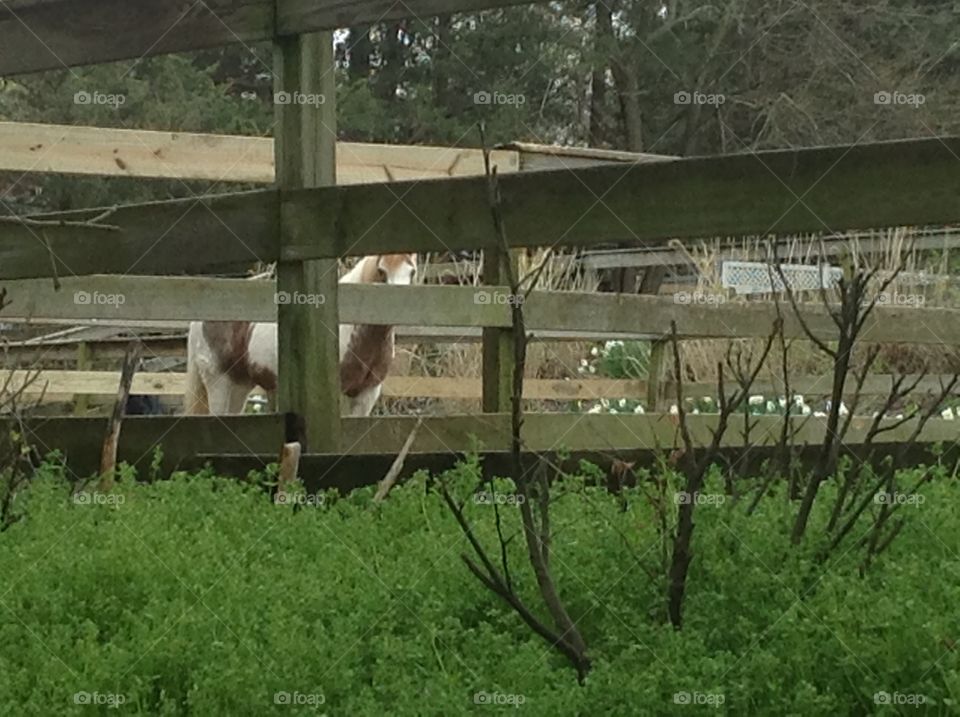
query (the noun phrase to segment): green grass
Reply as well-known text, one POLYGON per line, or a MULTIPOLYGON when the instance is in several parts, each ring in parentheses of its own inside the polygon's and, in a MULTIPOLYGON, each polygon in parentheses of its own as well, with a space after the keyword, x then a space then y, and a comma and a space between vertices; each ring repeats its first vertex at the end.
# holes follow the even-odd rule
MULTIPOLYGON (((505 711, 541 715, 753 714, 804 715, 953 713, 960 688, 957 653, 960 588, 960 485, 943 475, 928 485, 904 532, 863 579, 858 576, 856 549, 818 570, 809 563, 815 542, 799 551, 790 548, 787 533, 794 508, 774 495, 750 518, 735 501, 700 507, 683 631, 664 625, 664 583, 648 574, 662 552, 652 511, 639 491, 628 491, 625 512, 616 498, 571 478, 555 494, 553 568, 571 613, 579 621, 595 667, 580 686, 571 667, 474 579, 458 556, 469 547, 439 496, 421 478, 396 489, 382 506, 372 505, 370 489, 308 507, 276 506, 256 487, 201 474, 146 485, 123 481, 109 498, 78 505, 56 468, 47 467, 15 504, 21 519, 0 535, 0 714, 329 715, 451 715, 505 711), (876 706, 877 692, 926 697, 924 708, 876 706), (722 704, 713 707, 676 705, 677 693, 722 704), (75 701, 91 701, 124 701, 116 710, 75 701), (284 693, 303 704, 276 704, 284 693), (476 704, 486 697, 506 704, 476 704)), ((514 578, 529 603, 542 615, 519 536, 510 543, 514 578)), ((467 513, 486 545, 496 545, 492 506, 468 501, 467 513)), ((469 468, 452 478, 455 492, 465 500, 475 484, 469 468)), ((810 523, 813 537, 826 521, 824 505, 810 523)), ((507 506, 506 533, 516 532, 516 509, 507 506)))

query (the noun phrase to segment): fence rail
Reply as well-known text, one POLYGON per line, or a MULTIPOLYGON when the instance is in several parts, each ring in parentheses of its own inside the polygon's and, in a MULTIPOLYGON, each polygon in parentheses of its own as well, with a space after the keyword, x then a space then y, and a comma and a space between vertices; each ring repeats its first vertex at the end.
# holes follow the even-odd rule
POLYGON ((175 0, 66 0, 7 0, 0 8, 0 75, 10 75, 121 60, 137 60, 154 55, 203 49, 238 43, 249 44, 274 38, 412 17, 419 18, 519 4, 521 0, 406 0, 402 3, 383 0, 207 0, 197 5, 186 5, 175 0))
MULTIPOLYGON (((268 137, 173 132, 30 123, 0 122, 0 171, 46 172, 103 176, 259 183, 271 184, 275 179, 274 140, 268 137)), ((465 148, 337 142, 337 176, 339 185, 475 175, 484 174, 482 150, 465 148)), ((491 163, 503 174, 519 171, 520 155, 519 151, 498 149, 491 152, 491 163)))
MULTIPOLYGON (((285 434, 284 416, 276 414, 257 416, 202 417, 127 417, 119 442, 119 459, 142 466, 148 465, 160 442, 168 466, 179 465, 199 455, 212 453, 275 456, 285 434)), ((668 452, 681 446, 677 423, 668 415, 607 415, 529 414, 523 428, 524 443, 531 451, 609 451, 659 450, 668 452)), ((474 450, 503 451, 509 447, 509 414, 489 414, 425 417, 410 451, 416 453, 462 454, 474 450)), ((74 471, 96 470, 106 418, 34 418, 25 427, 41 452, 57 448, 65 453, 74 471)), ((343 418, 341 440, 332 452, 356 455, 397 454, 419 419, 414 417, 343 418)), ((766 447, 777 443, 782 418, 760 415, 746 443, 740 430, 732 427, 724 437, 723 447, 766 447)), ((824 421, 798 418, 793 419, 797 446, 821 445, 825 432, 824 421)), ((916 443, 956 442, 956 423, 949 421, 930 421, 924 428, 916 443)), ((689 427, 694 441, 701 446, 710 442, 717 416, 689 416, 689 427)), ((873 419, 854 417, 845 443, 850 446, 861 445, 873 419)), ((884 442, 902 441, 911 434, 916 424, 910 420, 884 435, 884 442)), ((7 430, 18 426, 9 419, 0 419, 0 428, 7 430)))
MULTIPOLYGON (((116 396, 120 375, 117 371, 72 370, 46 370, 40 371, 16 370, 11 379, 11 387, 19 387, 35 376, 23 393, 30 398, 43 396, 45 402, 69 401, 77 395, 116 396)), ((527 379, 524 383, 524 399, 562 402, 628 399, 645 403, 650 397, 648 380, 606 379, 527 379)), ((403 376, 395 375, 387 378, 383 387, 383 395, 391 398, 432 398, 450 400, 479 401, 482 395, 482 382, 480 378, 457 377, 403 376)), ((134 394, 182 397, 186 381, 183 372, 139 372, 134 378, 131 390, 134 394)), ((793 394, 804 396, 829 396, 832 387, 829 376, 798 376, 791 379, 790 389, 793 394)), ((951 380, 952 376, 929 376, 909 375, 904 382, 908 385, 919 379, 910 396, 937 394, 951 380)), ((897 375, 877 374, 868 377, 859 393, 864 396, 887 396, 897 375)), ((717 398, 717 384, 709 382, 689 382, 682 384, 685 398, 717 398)), ((774 400, 785 392, 782 382, 767 378, 756 382, 751 393, 774 400)), ((676 385, 671 380, 659 383, 659 398, 668 404, 675 403, 676 385)), ((855 388, 852 380, 847 384, 848 397, 853 395, 855 388)), ((952 395, 960 395, 959 385, 952 395)))
MULTIPOLYGON (((55 318, 64 320, 153 321, 169 327, 186 326, 184 319, 276 321, 278 305, 286 301, 315 301, 319 309, 328 297, 298 297, 279 295, 274 282, 210 278, 97 276, 64 278, 58 291, 46 280, 4 282, 10 306, 3 313, 5 319, 55 318)), ((778 310, 773 302, 726 302, 725 297, 684 293, 673 296, 657 296, 544 291, 532 293, 525 305, 526 325, 531 332, 555 330, 601 335, 667 336, 674 321, 682 338, 762 338, 769 335, 778 310)), ((341 321, 348 323, 384 323, 399 326, 442 327, 511 327, 509 290, 505 287, 341 285, 337 291, 341 321)), ((863 341, 953 346, 960 345, 960 309, 878 306, 862 332, 863 341)), ((804 304, 801 315, 818 338, 835 341, 838 329, 821 304, 804 304)), ((781 304, 787 338, 805 338, 805 334, 790 305, 781 304)))
MULTIPOLYGON (((498 451, 509 443, 510 312, 503 279, 508 262, 491 220, 486 176, 453 177, 456 161, 442 178, 337 186, 333 28, 512 5, 516 0, 212 0, 188 8, 178 0, 8 0, 0 6, 0 76, 271 39, 277 90, 324 94, 326 100, 318 109, 276 104, 275 184, 271 189, 118 207, 0 219, 0 277, 13 303, 3 315, 32 319, 181 322, 190 318, 279 320, 279 411, 303 418, 311 449, 331 453, 398 452, 417 419, 410 417, 340 419, 336 341, 327 327, 343 322, 368 321, 484 334, 483 415, 428 417, 412 449, 419 452, 464 451, 479 443, 498 451), (336 260, 351 255, 458 250, 485 251, 484 287, 337 287, 336 260), (169 276, 226 272, 258 262, 278 262, 278 285, 169 276), (300 293, 323 301, 275 300, 300 293), (124 298, 101 303, 99 295, 124 298)), ((499 176, 503 218, 512 247, 593 247, 624 241, 660 249, 675 240, 816 233, 887 227, 946 225, 960 222, 960 138, 927 139, 682 159, 557 151, 524 158, 524 147, 515 147, 521 171, 499 176)), ((540 292, 525 307, 527 325, 533 333, 626 334, 656 338, 648 395, 662 395, 663 341, 674 321, 682 338, 754 338, 768 336, 778 308, 770 303, 729 304, 692 299, 540 292)), ((283 413, 260 417, 132 419, 124 424, 120 456, 141 462, 161 439, 176 460, 210 452, 272 454, 288 433, 283 413)), ((656 448, 677 446, 677 424, 671 416, 534 414, 524 422, 523 439, 531 450, 656 448)), ((890 307, 879 308, 864 332, 863 340, 951 347, 960 344, 960 313, 952 310, 890 307)), ((40 443, 96 458, 103 421, 57 418, 29 424, 40 443)), ((822 307, 804 308, 806 322, 820 339, 833 340, 838 329, 822 307)), ((797 422, 797 442, 815 445, 823 439, 823 422, 807 419, 797 422)), ((781 419, 760 417, 751 444, 774 441, 781 419)), ((921 441, 953 440, 954 424, 935 420, 925 428, 921 441)), ((110 171, 153 172, 136 152, 122 156, 110 171)), ((709 441, 715 418, 690 417, 694 441, 709 441)), ((266 145, 260 142, 252 175, 267 178, 266 145)), ((799 320, 784 306, 787 337, 803 338, 799 320)), ((854 418, 846 442, 863 441, 868 421, 854 418)), ((65 171, 72 159, 58 146, 47 148, 65 171)), ((908 423, 889 433, 890 441, 908 437, 913 426, 908 423)), ((728 447, 748 440, 733 429, 723 439, 728 447)))
MULTIPOLYGON (((500 178, 504 219, 513 247, 592 246, 621 240, 663 245, 673 239, 794 233, 960 222, 960 162, 960 138, 929 139, 622 164, 510 174, 500 178)), ((499 244, 490 221, 485 177, 465 177, 452 179, 249 192, 119 207, 106 220, 118 231, 104 231, 62 222, 82 222, 103 214, 103 208, 33 216, 34 224, 9 225, 0 240, 0 278, 8 279, 104 273, 147 274, 210 273, 220 268, 258 261, 299 261, 390 252, 496 249, 499 244), (282 250, 277 229, 281 207, 291 232, 282 250)))

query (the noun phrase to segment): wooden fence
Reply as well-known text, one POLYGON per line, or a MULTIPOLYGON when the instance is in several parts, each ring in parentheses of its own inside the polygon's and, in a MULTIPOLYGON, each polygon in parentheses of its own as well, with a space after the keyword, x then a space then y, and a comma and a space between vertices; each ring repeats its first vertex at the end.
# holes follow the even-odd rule
MULTIPOLYGON (((426 419, 413 451, 463 451, 478 441, 492 450, 507 446, 510 319, 485 177, 457 175, 443 159, 407 179, 385 170, 382 156, 374 163, 380 183, 345 185, 335 175, 352 171, 338 160, 331 29, 348 25, 509 5, 515 0, 368 0, 347 4, 294 0, 210 0, 186 15, 173 0, 144 0, 132 6, 124 0, 11 0, 0 9, 0 76, 268 39, 275 43, 276 91, 324 95, 320 107, 278 103, 273 168, 276 185, 268 189, 118 207, 53 213, 0 223, 0 281, 14 304, 3 313, 36 319, 170 322, 204 318, 278 320, 280 343, 280 411, 304 418, 310 450, 334 453, 396 452, 413 426, 413 417, 341 419, 335 410, 339 396, 335 327, 341 320, 480 330, 484 341, 483 414, 426 419), (390 252, 424 252, 482 248, 487 255, 486 288, 440 287, 337 286, 336 262, 343 257, 390 252), (232 271, 255 262, 278 262, 277 286, 186 276, 232 271), (322 305, 275 304, 274 291, 324 296, 322 305), (123 295, 125 301, 100 304, 93 293, 123 295)), ((891 226, 948 225, 960 221, 960 138, 929 139, 680 159, 568 153, 564 162, 543 151, 529 167, 521 167, 522 145, 496 156, 505 223, 512 247, 591 247, 625 240, 651 247, 703 237, 833 232, 891 226)), ((760 337, 769 334, 775 310, 770 304, 688 304, 664 297, 539 292, 526 305, 528 327, 533 333, 564 332, 642 336, 661 341, 675 320, 683 337, 760 337)), ((160 439, 178 455, 241 452, 272 454, 285 435, 282 414, 258 417, 142 419, 125 426, 120 456, 145 453, 160 439)), ((677 428, 669 416, 529 415, 523 435, 531 450, 673 446, 677 428)), ((960 311, 886 307, 876 311, 863 340, 952 347, 960 343, 960 311)), ((91 419, 52 419, 31 428, 45 446, 85 445, 103 424, 91 419)), ((135 146, 117 169, 140 176, 167 176, 135 146)), ((832 341, 838 331, 824 311, 810 307, 807 320, 821 338, 832 341)), ((59 148, 28 168, 75 171, 59 148)), ((268 145, 257 139, 257 170, 241 181, 268 180, 268 145)), ((800 426, 799 442, 819 443, 825 428, 816 420, 800 426)), ((954 435, 953 425, 933 421, 921 438, 940 441, 954 435)), ((224 167, 208 154, 190 176, 209 178, 224 167)), ((708 438, 713 418, 697 417, 693 430, 698 439, 708 438)), ((769 440, 777 422, 764 419, 754 439, 769 440)), ((798 321, 787 312, 787 334, 802 337, 798 321)), ((848 437, 853 443, 866 428, 857 418, 848 437)), ((731 446, 746 438, 730 432, 731 446)))

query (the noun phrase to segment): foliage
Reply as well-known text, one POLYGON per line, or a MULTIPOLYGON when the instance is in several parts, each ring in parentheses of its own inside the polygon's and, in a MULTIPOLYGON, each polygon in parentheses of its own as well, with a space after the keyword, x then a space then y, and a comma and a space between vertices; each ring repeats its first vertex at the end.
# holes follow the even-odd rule
MULTIPOLYGON (((581 688, 568 665, 469 575, 458 555, 469 547, 425 474, 395 489, 384 505, 371 504, 372 490, 300 498, 275 506, 256 484, 218 478, 207 472, 146 485, 124 478, 111 494, 70 496, 61 468, 49 463, 15 502, 21 519, 0 535, 0 710, 5 714, 88 714, 92 708, 74 701, 123 695, 122 711, 134 714, 349 714, 444 715, 472 713, 482 700, 522 705, 533 714, 681 714, 677 701, 723 700, 716 714, 890 714, 913 707, 878 708, 874 694, 923 695, 931 712, 952 711, 960 684, 956 652, 960 520, 956 517, 959 484, 939 468, 900 534, 862 579, 857 573, 857 551, 839 551, 825 566, 815 567, 811 553, 790 548, 788 530, 793 508, 775 489, 752 516, 722 493, 719 473, 712 472, 699 505, 684 630, 677 632, 663 622, 663 581, 647 568, 661 541, 644 485, 627 490, 621 501, 581 478, 570 477, 555 490, 552 566, 571 611, 581 625, 595 665, 581 688), (296 706, 274 704, 280 693, 318 703, 296 706)), ((497 544, 491 501, 500 501, 507 536, 519 528, 510 481, 496 481, 484 497, 466 501, 466 511, 481 542, 497 544)), ((479 484, 479 467, 469 463, 446 477, 461 501, 479 484)), ((811 536, 827 520, 830 484, 811 518, 811 536)), ((536 591, 533 577, 518 568, 513 578, 522 593, 536 591)), ((523 566, 522 539, 512 540, 513 566, 523 566)), ((921 467, 897 477, 903 487, 914 484, 921 467)), ((675 491, 680 478, 668 472, 664 476, 675 491)))

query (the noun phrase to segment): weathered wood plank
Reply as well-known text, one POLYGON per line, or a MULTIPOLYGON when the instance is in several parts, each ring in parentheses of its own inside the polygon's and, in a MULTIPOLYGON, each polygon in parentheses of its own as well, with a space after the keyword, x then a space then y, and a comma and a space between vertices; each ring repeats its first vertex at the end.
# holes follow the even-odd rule
MULTIPOLYGON (((524 396, 528 399, 566 401, 607 398, 641 397, 645 388, 643 382, 607 379, 571 380, 531 379, 525 382, 524 396)), ((25 388, 24 395, 37 396, 42 392, 47 396, 56 396, 58 400, 69 395, 114 395, 120 378, 117 371, 71 370, 43 370, 35 382, 25 388)), ((458 400, 479 400, 481 396, 481 381, 474 378, 447 377, 390 376, 384 384, 383 396, 401 398, 427 397, 458 400)), ((134 378, 131 393, 145 395, 182 396, 185 386, 185 374, 180 372, 138 372, 134 378)), ((20 387, 33 372, 21 370, 14 372, 10 388, 20 387)))
MULTIPOLYGON (((0 170, 146 178, 173 178, 233 182, 272 183, 275 178, 274 141, 268 137, 172 132, 29 123, 0 122, 0 170)), ((337 184, 348 184, 475 175, 483 173, 482 151, 466 148, 339 142, 337 146, 337 184)), ((491 157, 501 174, 517 171, 519 166, 518 152, 497 149, 491 157)))
MULTIPOLYGON (((332 451, 339 444, 340 431, 339 325, 338 263, 336 258, 315 258, 304 260, 286 261, 282 258, 277 267, 277 294, 288 298, 277 305, 279 383, 277 397, 279 410, 284 413, 295 413, 304 420, 306 434, 297 438, 313 451, 332 451), (299 302, 299 297, 322 297, 320 304, 299 302)), ((294 102, 275 106, 277 183, 282 191, 304 187, 336 185, 336 102, 335 63, 332 32, 279 38, 274 45, 275 92, 323 97, 319 106, 294 102)), ((281 248, 306 228, 298 223, 303 220, 282 210, 279 225, 281 248)))
MULTIPOLYGON (((128 417, 120 440, 119 459, 140 466, 148 465, 155 446, 162 446, 168 469, 201 453, 276 455, 276 446, 283 442, 283 416, 271 414, 259 416, 199 417, 128 417)), ((529 414, 524 427, 524 438, 530 450, 608 451, 670 449, 680 445, 675 423, 663 415, 626 416, 561 414, 529 414)), ((483 450, 505 450, 509 440, 509 417, 503 413, 483 416, 426 416, 410 453, 462 453, 475 448, 474 436, 483 450)), ((62 449, 73 463, 96 466, 106 419, 66 417, 30 420, 29 433, 41 452, 62 449)), ((408 437, 417 417, 345 418, 341 450, 354 455, 396 453, 408 437)), ((955 441, 956 422, 933 418, 916 443, 955 441)), ((820 419, 794 419, 800 425, 796 445, 816 445, 822 443, 825 427, 820 419)), ((751 437, 759 447, 777 441, 779 418, 760 417, 751 437)), ((691 435, 699 446, 709 441, 717 416, 690 416, 691 435)), ((854 446, 861 443, 872 419, 854 418, 845 445, 854 446)), ((913 431, 913 423, 907 423, 885 435, 888 442, 902 441, 913 431)), ((733 448, 743 445, 743 438, 734 427, 727 434, 722 446, 733 448)), ((0 419, 0 426, 5 429, 12 419, 0 419)))
MULTIPOLYGON (((118 460, 145 468, 149 466, 155 448, 161 447, 164 457, 163 466, 168 472, 200 453, 219 451, 252 455, 271 453, 275 455, 284 438, 284 423, 282 414, 269 414, 258 416, 132 416, 125 418, 118 449, 118 460)), ((42 455, 59 448, 64 452, 69 463, 83 478, 98 469, 101 444, 106 426, 106 418, 38 418, 27 421, 27 435, 42 455)), ((0 417, 0 429, 8 431, 15 426, 14 419, 0 417)))
MULTIPOLYGON (((636 400, 649 399, 649 383, 641 380, 597 379, 527 379, 524 384, 524 397, 529 400, 576 401, 631 399, 636 400)), ((26 388, 25 395, 36 396, 43 392, 48 400, 60 400, 73 395, 115 395, 120 375, 114 371, 68 370, 44 370, 37 381, 26 388)), ((384 384, 383 396, 397 398, 431 397, 439 399, 480 401, 482 393, 481 379, 466 377, 389 376, 384 384)), ((148 395, 179 396, 183 394, 186 374, 178 372, 139 372, 134 378, 132 393, 148 395)), ((799 376, 791 379, 791 389, 796 395, 827 397, 831 390, 830 376, 799 376)), ((861 392, 863 396, 880 396, 889 393, 893 376, 886 374, 868 376, 861 392)), ((916 396, 938 394, 951 377, 944 375, 923 377, 911 395, 916 396)), ((685 396, 689 398, 716 397, 716 385, 708 382, 684 383, 685 396)), ((757 381, 751 393, 773 399, 783 393, 783 386, 776 382, 757 381)), ((676 403, 674 383, 661 383, 664 405, 676 403)), ((21 370, 14 373, 11 387, 20 387, 29 373, 21 370)), ((853 380, 847 383, 848 397, 853 393, 853 380)), ((906 383, 912 383, 918 376, 907 376, 906 383)), ((952 393, 960 394, 960 385, 952 393)), ((117 357, 122 353, 118 346, 117 357)))
POLYGON ((0 279, 11 279, 108 273, 126 274, 209 273, 218 270, 276 260, 279 254, 277 230, 279 208, 276 191, 256 191, 123 206, 101 219, 99 223, 118 227, 116 232, 85 226, 57 226, 56 222, 85 222, 104 214, 103 208, 37 215, 30 218, 46 222, 43 226, 0 221, 0 279))
MULTIPOLYGON (((184 326, 189 319, 276 321, 277 307, 273 282, 185 277, 126 277, 94 276, 63 279, 59 293, 48 280, 2 282, 12 303, 3 313, 4 320, 48 318, 75 321, 91 319, 146 326, 151 320, 171 327, 184 326), (89 300, 84 304, 76 301, 76 292, 85 292, 89 300), (123 296, 123 303, 119 303, 96 297, 123 296)), ((560 338, 597 340, 607 336, 664 337, 670 332, 670 321, 676 321, 682 338, 760 338, 768 336, 777 313, 773 302, 725 302, 721 296, 716 303, 688 303, 675 297, 569 292, 535 292, 524 305, 527 328, 538 338, 560 338)), ((510 327, 509 306, 502 299, 509 293, 505 287, 417 286, 412 287, 339 285, 340 317, 345 323, 381 322, 403 327, 452 327, 451 339, 471 339, 476 332, 464 330, 471 327, 510 327)), ((861 337, 866 342, 909 343, 960 346, 960 309, 877 306, 861 337)), ((820 304, 804 305, 804 317, 819 339, 834 340, 837 329, 820 304)), ((781 305, 788 338, 804 338, 805 333, 788 305, 781 305)))
MULTIPOLYGON (((670 415, 589 415, 556 413, 552 414, 526 414, 522 433, 526 448, 535 451, 566 450, 597 450, 662 449, 669 451, 682 445, 675 420, 670 415)), ((509 446, 509 416, 505 413, 484 415, 431 417, 424 419, 423 428, 417 435, 411 452, 467 452, 478 443, 482 450, 506 450, 509 446)), ((417 419, 412 417, 347 418, 343 420, 342 450, 355 454, 396 452, 403 445, 417 419)), ((825 432, 825 420, 814 418, 791 419, 797 424, 796 445, 822 444, 825 432)), ((778 440, 781 417, 759 416, 750 437, 753 445, 771 445, 778 440)), ((917 442, 956 441, 956 421, 935 419, 929 422, 917 442)), ((694 443, 699 446, 709 445, 718 416, 692 415, 689 424, 694 443)), ((870 417, 855 417, 845 440, 846 445, 861 443, 872 421, 870 417)), ((915 428, 912 421, 885 434, 885 440, 891 442, 904 441, 915 428)), ((733 426, 725 435, 721 445, 726 448, 744 445, 741 427, 733 426)))
MULTIPOLYGON (((761 153, 507 175, 501 177, 505 221, 515 246, 590 245, 613 241, 640 241, 661 245, 673 238, 819 231, 919 224, 948 224, 960 221, 960 166, 953 157, 960 152, 960 138, 944 138, 761 153)), ((283 249, 285 261, 387 252, 496 248, 497 242, 488 214, 484 177, 390 184, 316 188, 283 192, 284 216, 300 228, 283 249)), ((71 227, 45 228, 62 275, 103 272, 165 273, 209 270, 211 264, 275 258, 277 252, 271 227, 277 203, 275 192, 262 192, 121 208, 110 219, 124 230, 115 234, 71 227)), ((0 226, 0 279, 51 275, 50 260, 37 229, 7 224, 0 226)), ((98 210, 45 217, 80 220, 98 214, 98 210)))
POLYGON ((0 76, 209 48, 241 42, 248 43, 269 39, 276 35, 293 35, 411 17, 422 17, 518 4, 521 0, 409 0, 399 3, 383 0, 208 0, 200 3, 166 0, 7 0, 0 8, 0 76))
POLYGON ((272 0, 207 0, 201 3, 182 2, 178 0, 95 0, 57 0, 53 1, 21 0, 2 4, 0 12, 0 75, 9 75, 119 60, 134 59, 167 53, 194 50, 241 42, 252 42, 269 38, 273 29, 274 4, 272 0))
POLYGON ((643 162, 662 161, 677 158, 672 156, 602 149, 538 144, 519 142, 513 142, 502 146, 503 149, 516 150, 520 156, 520 163, 522 171, 532 171, 548 169, 572 169, 614 162, 643 162))
MULTIPOLYGON (((508 328, 498 327, 487 327, 482 330, 482 409, 484 413, 496 413, 507 412, 511 410, 513 392, 513 378, 516 362, 512 317, 508 328)), ((484 250, 482 274, 484 285, 496 287, 509 284, 511 272, 515 275, 519 270, 519 254, 514 251, 505 251, 498 248, 484 250)), ((495 292, 482 288, 474 292, 473 299, 475 306, 482 306, 480 298, 494 296, 495 292)))
MULTIPOLYGON (((505 223, 516 246, 587 246, 610 242, 635 241, 657 246, 675 238, 784 234, 909 225, 948 224, 960 221, 960 167, 955 158, 960 152, 960 138, 939 138, 793 150, 785 150, 540 172, 522 172, 500 178, 505 223)), ((303 215, 305 230, 286 251, 299 258, 401 251, 496 248, 497 242, 486 204, 485 180, 481 177, 392 185, 388 188, 371 185, 305 190, 284 195, 290 210, 303 215)))

